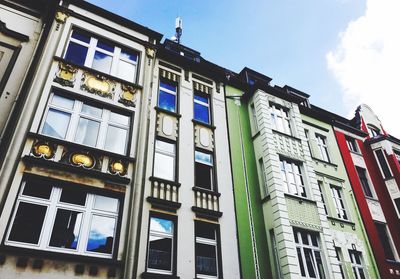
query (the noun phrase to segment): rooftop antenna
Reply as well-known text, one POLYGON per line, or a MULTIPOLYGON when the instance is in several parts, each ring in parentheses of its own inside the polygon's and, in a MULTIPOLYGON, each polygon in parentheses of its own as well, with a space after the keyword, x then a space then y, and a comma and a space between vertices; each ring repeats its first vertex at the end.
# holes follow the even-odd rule
POLYGON ((182 34, 182 19, 178 16, 177 18, 176 16, 175 23, 175 28, 176 32, 174 37, 170 38, 179 44, 180 44, 180 38, 182 34))

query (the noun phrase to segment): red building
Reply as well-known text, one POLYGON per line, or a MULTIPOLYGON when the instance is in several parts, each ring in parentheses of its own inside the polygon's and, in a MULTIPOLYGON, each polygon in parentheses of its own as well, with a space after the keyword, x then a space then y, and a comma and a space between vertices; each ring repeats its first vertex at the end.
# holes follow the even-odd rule
POLYGON ((400 140, 386 133, 380 121, 369 107, 364 104, 357 108, 355 116, 351 121, 341 118, 336 118, 333 123, 337 140, 360 211, 381 276, 383 279, 400 278, 400 260, 399 256, 400 248, 400 165, 400 140))

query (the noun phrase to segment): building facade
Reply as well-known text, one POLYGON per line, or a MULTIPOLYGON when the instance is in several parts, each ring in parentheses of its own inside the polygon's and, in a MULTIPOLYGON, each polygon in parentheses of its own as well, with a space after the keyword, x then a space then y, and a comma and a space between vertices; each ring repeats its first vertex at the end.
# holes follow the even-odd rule
MULTIPOLYGON (((15 120, 15 128, 11 134, 10 143, 6 151, 0 175, 1 214, 0 218, 1 252, 0 278, 86 278, 90 277, 109 278, 133 278, 132 265, 135 257, 135 234, 139 217, 140 195, 141 184, 134 181, 140 177, 143 157, 142 144, 145 139, 141 130, 146 128, 146 95, 149 90, 156 46, 162 36, 158 33, 83 1, 68 1, 57 7, 52 13, 49 28, 35 73, 32 77, 20 115, 15 120)), ((36 26, 32 24, 31 28, 36 30, 36 26)))
POLYGON ((399 255, 399 224, 399 203, 400 199, 399 184, 399 165, 398 160, 399 140, 386 133, 377 117, 367 105, 362 105, 357 109, 355 118, 350 121, 345 119, 336 119, 335 124, 335 133, 346 167, 369 239, 382 278, 399 278, 400 274, 399 255))

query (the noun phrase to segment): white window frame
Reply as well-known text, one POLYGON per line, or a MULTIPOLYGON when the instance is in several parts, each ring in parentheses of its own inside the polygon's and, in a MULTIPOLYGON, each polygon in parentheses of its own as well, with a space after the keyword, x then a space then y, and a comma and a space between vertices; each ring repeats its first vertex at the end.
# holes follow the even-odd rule
POLYGON ((214 279, 219 278, 219 272, 220 274, 219 267, 219 260, 218 255, 219 257, 218 242, 218 236, 217 229, 215 228, 213 228, 214 232, 214 238, 216 239, 210 239, 202 237, 195 235, 195 242, 201 244, 212 246, 214 247, 216 256, 216 260, 217 276, 213 276, 202 274, 200 274, 196 272, 196 278, 201 279, 214 279))
POLYGON ((161 86, 161 82, 166 83, 168 83, 169 82, 161 79, 159 81, 159 88, 158 95, 157 106, 160 107, 160 91, 162 91, 166 93, 174 96, 175 100, 174 108, 173 112, 177 113, 177 102, 177 86, 175 83, 174 85, 170 83, 168 84, 175 87, 175 89, 174 91, 167 88, 161 86))
POLYGON ((352 266, 353 273, 356 278, 357 279, 361 279, 360 271, 361 269, 363 273, 365 278, 369 278, 366 268, 364 267, 364 263, 363 259, 362 254, 360 251, 352 250, 348 250, 351 263, 351 268, 352 266), (358 259, 361 264, 358 264, 357 261, 357 257, 358 259))
MULTIPOLYGON (((111 126, 126 130, 126 138, 123 152, 117 154, 127 154, 128 145, 130 140, 130 136, 132 117, 127 114, 124 114, 104 108, 101 104, 97 104, 87 103, 80 100, 64 96, 64 95, 56 93, 51 93, 48 101, 43 119, 39 129, 40 133, 50 137, 53 136, 42 133, 46 122, 49 110, 52 109, 61 112, 70 114, 70 119, 64 140, 74 142, 76 137, 79 125, 79 120, 82 118, 94 121, 100 123, 95 146, 87 145, 88 146, 105 150, 106 140, 108 129, 111 126), (74 101, 73 108, 69 109, 52 104, 52 100, 55 95, 74 101), (86 114, 81 111, 84 104, 101 109, 102 109, 102 114, 101 118, 86 114), (111 113, 113 113, 124 116, 129 118, 129 122, 128 125, 117 123, 111 121, 111 113)), ((83 142, 79 144, 85 145, 83 142)))
POLYGON ((272 129, 290 135, 292 135, 291 126, 290 120, 289 109, 283 107, 273 103, 270 103, 272 129))
POLYGON ((357 166, 355 166, 357 174, 358 177, 364 194, 366 197, 373 198, 376 196, 374 190, 372 186, 372 183, 368 175, 367 169, 363 167, 357 166), (368 188, 371 193, 371 195, 370 196, 365 193, 364 187, 361 179, 359 174, 359 170, 363 172, 367 185, 368 188))
POLYGON ((324 209, 325 215, 329 215, 328 213, 328 209, 326 203, 326 201, 324 191, 324 182, 320 180, 317 181, 321 197, 321 201, 323 205, 324 209))
POLYGON ((342 187, 336 185, 330 184, 330 186, 332 194, 333 201, 335 206, 336 216, 337 218, 345 220, 349 220, 349 215, 346 208, 346 205, 343 192, 342 187))
POLYGON ((95 52, 97 51, 107 55, 111 56, 112 60, 110 72, 106 73, 119 78, 118 74, 119 60, 130 63, 130 64, 134 65, 135 69, 131 79, 127 81, 131 82, 136 83, 137 77, 139 57, 139 53, 137 50, 133 50, 127 47, 126 49, 138 55, 136 61, 129 60, 121 56, 122 48, 109 41, 100 39, 100 40, 93 35, 87 32, 83 32, 79 29, 72 29, 70 32, 69 38, 64 51, 63 58, 66 54, 70 43, 70 41, 88 48, 84 65, 85 67, 92 68, 95 52), (75 30, 81 33, 90 38, 89 43, 84 42, 72 37, 72 34, 75 30), (114 51, 111 52, 102 48, 97 47, 97 41, 101 41, 114 47, 114 51))
POLYGON ((256 108, 255 109, 255 104, 254 102, 250 104, 250 112, 252 123, 251 121, 252 125, 253 134, 257 133, 259 130, 259 126, 258 122, 256 108))
POLYGON ((342 250, 340 247, 334 246, 335 250, 336 257, 338 261, 339 265, 339 268, 341 272, 342 279, 346 279, 347 278, 346 274, 346 270, 345 265, 343 261, 343 257, 342 250))
POLYGON ((310 138, 310 131, 308 129, 304 129, 305 134, 305 138, 307 143, 308 148, 310 152, 311 157, 313 157, 313 152, 311 147, 310 138))
POLYGON ((172 181, 176 181, 176 143, 163 140, 164 139, 157 138, 155 141, 154 147, 154 151, 155 155, 154 156, 154 160, 153 175, 158 178, 172 181), (173 175, 172 179, 164 178, 157 175, 156 165, 157 166, 156 160, 157 154, 159 154, 173 158, 172 171, 172 175, 173 175), (169 144, 173 146, 174 151, 173 152, 167 151, 169 150, 164 150, 160 148, 157 148, 157 142, 161 142, 169 144))
MULTIPOLYGON (((210 169, 211 189, 208 190, 215 191, 215 179, 214 174, 215 176, 214 169, 214 155, 211 153, 204 152, 198 149, 196 149, 195 152, 195 176, 196 174, 196 164, 201 164, 209 167, 210 169), (197 159, 196 153, 200 153, 205 154, 211 156, 211 163, 201 160, 197 159)), ((200 188, 207 189, 199 185, 194 185, 200 188)))
POLYGON ((389 164, 387 160, 386 155, 384 150, 380 148, 373 150, 374 156, 375 158, 381 173, 383 179, 388 179, 393 177, 393 173, 389 164), (383 157, 384 163, 385 163, 388 170, 390 174, 389 175, 391 176, 386 176, 383 170, 383 168, 380 161, 379 160, 377 153, 377 152, 381 152, 381 153, 383 157))
POLYGON ((146 266, 148 272, 151 272, 161 274, 172 275, 174 271, 174 267, 175 251, 176 247, 175 246, 175 230, 176 224, 174 220, 162 217, 156 216, 151 215, 150 218, 149 229, 149 233, 147 247, 147 260, 146 262, 148 266, 149 261, 148 256, 149 258, 150 238, 151 236, 171 239, 172 243, 171 250, 171 265, 170 270, 166 270, 150 268, 146 266), (172 232, 170 233, 166 232, 154 231, 151 230, 151 219, 154 218, 166 220, 172 222, 173 226, 172 232))
POLYGON ((368 124, 367 127, 368 133, 371 138, 373 138, 381 134, 381 130, 375 126, 370 124, 368 124))
POLYGON ((300 196, 307 197, 307 195, 305 187, 305 178, 302 172, 303 171, 302 166, 302 164, 294 161, 288 160, 284 158, 280 158, 280 162, 281 174, 283 181, 286 187, 287 193, 292 194, 300 196), (293 177, 294 185, 293 183, 289 183, 289 177, 293 177), (299 174, 294 171, 297 167, 299 170, 299 174), (288 170, 289 165, 291 167, 292 171, 288 170), (293 186, 295 191, 291 191, 293 186), (300 183, 302 180, 303 184, 300 183))
POLYGON ((262 188, 262 192, 264 195, 265 196, 269 195, 269 191, 267 183, 267 178, 265 169, 265 165, 263 159, 264 158, 259 158, 258 163, 259 173, 260 185, 262 188))
MULTIPOLYGON (((317 264, 315 253, 315 252, 319 252, 320 253, 321 261, 325 272, 325 267, 323 254, 321 249, 320 246, 320 241, 318 233, 305 230, 300 230, 293 228, 294 234, 297 234, 297 238, 298 242, 295 242, 296 248, 297 249, 295 250, 300 249, 301 259, 302 257, 303 268, 305 272, 306 276, 306 278, 311 278, 309 272, 306 262, 307 262, 305 256, 304 249, 308 249, 311 250, 313 259, 313 264, 315 271, 316 279, 317 279, 321 278, 317 264), (311 234, 315 234, 318 246, 313 246, 312 243, 311 234), (308 244, 303 243, 302 236, 303 233, 306 234, 307 239, 310 244, 306 245, 308 244)), ((299 266, 300 264, 300 259, 298 259, 299 261, 299 266)), ((327 278, 325 274, 325 277, 322 278, 327 278)))
POLYGON ((23 181, 10 222, 6 237, 5 244, 11 246, 56 252, 79 255, 99 257, 102 258, 112 258, 116 253, 117 234, 119 220, 120 202, 119 198, 115 198, 118 202, 117 211, 115 212, 98 209, 95 208, 95 200, 97 196, 111 197, 110 196, 93 194, 91 192, 85 191, 87 196, 85 205, 80 205, 62 202, 60 200, 63 188, 55 186, 51 183, 52 189, 49 199, 23 195, 24 188, 27 182, 28 181, 23 181), (20 202, 47 207, 38 243, 34 244, 15 241, 9 239, 13 224, 16 217, 20 202), (50 241, 55 220, 58 209, 71 210, 77 212, 83 213, 80 228, 80 232, 76 250, 72 249, 50 246, 50 241), (115 228, 111 254, 90 251, 86 251, 93 216, 99 216, 115 219, 115 228))
POLYGON ((358 154, 360 153, 359 148, 357 142, 358 141, 354 138, 347 136, 344 138, 346 139, 346 143, 350 152, 358 153, 358 154))
POLYGON ((316 139, 316 143, 318 147, 320 157, 323 161, 330 162, 330 158, 328 148, 327 140, 326 136, 316 133, 315 136, 316 139))
MULTIPOLYGON (((397 251, 397 249, 395 245, 389 229, 386 223, 383 223, 378 221, 374 221, 374 225, 378 224, 384 226, 384 228, 388 242, 389 245, 395 261, 399 261, 399 255, 397 251)), ((382 241, 378 235, 379 241, 382 245, 382 241)), ((379 233, 377 234, 379 235, 379 233)), ((388 260, 390 260, 389 258, 388 260)), ((386 255, 385 256, 386 258, 386 255)))
POLYGON ((276 237, 274 231, 274 229, 272 229, 268 232, 270 232, 270 236, 271 238, 273 255, 275 266, 275 270, 279 279, 283 278, 282 277, 281 267, 280 264, 279 253, 276 241, 276 237))
MULTIPOLYGON (((193 97, 193 102, 197 104, 207 108, 208 116, 208 121, 207 123, 200 120, 194 119, 197 121, 199 121, 203 123, 210 124, 211 124, 211 120, 210 101, 211 103, 210 97, 209 95, 201 92, 202 91, 196 91, 195 89, 194 96, 198 96, 199 96, 208 100, 208 103, 203 102, 199 100, 196 100, 195 97, 193 97)), ((195 115, 195 107, 193 104, 193 112, 195 115)))

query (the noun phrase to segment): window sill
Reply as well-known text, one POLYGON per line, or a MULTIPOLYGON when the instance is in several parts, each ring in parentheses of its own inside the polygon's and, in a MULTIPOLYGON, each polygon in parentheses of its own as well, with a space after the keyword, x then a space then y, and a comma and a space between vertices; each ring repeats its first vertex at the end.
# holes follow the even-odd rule
POLYGON ((261 200, 261 202, 262 204, 268 202, 271 198, 269 193, 268 195, 264 196, 261 200))
POLYGON ((284 136, 291 138, 297 141, 301 142, 301 139, 300 139, 289 134, 287 134, 283 132, 273 129, 272 130, 273 132, 278 134, 284 136))
POLYGON ((210 124, 206 123, 193 119, 192 118, 192 122, 197 125, 201 125, 210 129, 215 130, 216 128, 215 126, 210 124))
POLYGON ((352 154, 354 154, 360 156, 362 156, 361 152, 358 152, 350 150, 348 151, 352 154))
POLYGON ((365 193, 364 195, 365 199, 380 203, 379 199, 378 199, 374 197, 365 196, 365 193))
POLYGON ((334 224, 336 223, 334 222, 339 222, 341 224, 345 223, 346 224, 351 225, 353 228, 354 231, 355 227, 355 223, 349 220, 347 220, 343 219, 330 216, 327 216, 327 219, 331 220, 333 225, 334 224))
POLYGON ((312 159, 316 161, 318 162, 316 163, 320 163, 324 164, 329 165, 336 168, 339 166, 335 164, 318 158, 312 156, 312 159))
POLYGON ((150 272, 143 272, 140 277, 144 279, 178 279, 181 278, 175 275, 172 275, 162 274, 150 272))
POLYGON ((62 261, 81 263, 95 264, 111 266, 122 267, 123 265, 123 261, 114 259, 101 258, 90 256, 71 254, 59 252, 26 248, 17 247, 5 245, 4 244, 0 246, 0 252, 4 252, 8 254, 12 254, 17 256, 30 257, 41 257, 52 260, 57 261, 57 260, 62 261))
POLYGON ((94 73, 93 74, 102 76, 117 82, 125 84, 131 86, 135 88, 141 89, 144 88, 140 85, 136 83, 125 80, 115 76, 98 71, 89 67, 79 65, 75 63, 69 61, 57 56, 54 56, 54 60, 67 64, 71 65, 77 68, 90 72, 94 73))
POLYGON ((297 199, 300 204, 304 202, 312 203, 316 204, 316 201, 312 200, 308 198, 292 194, 288 193, 284 193, 285 196, 290 197, 296 199, 297 199))
POLYGON ((180 117, 181 119, 181 114, 174 112, 161 108, 157 106, 154 107, 154 108, 157 112, 161 112, 175 117, 179 119, 180 117))

